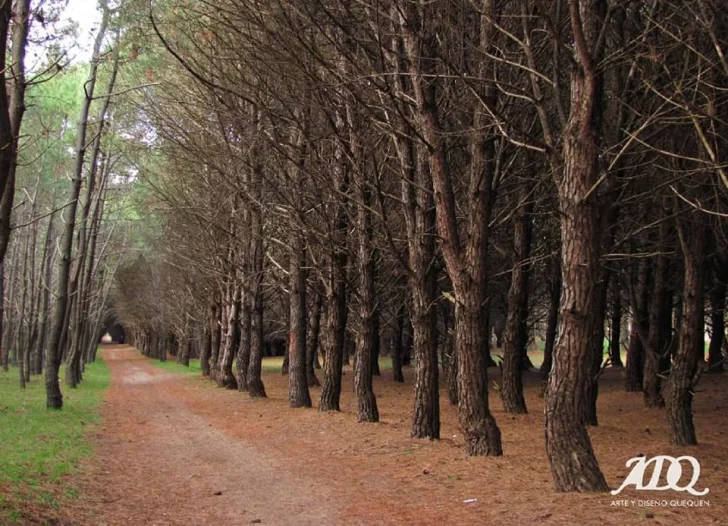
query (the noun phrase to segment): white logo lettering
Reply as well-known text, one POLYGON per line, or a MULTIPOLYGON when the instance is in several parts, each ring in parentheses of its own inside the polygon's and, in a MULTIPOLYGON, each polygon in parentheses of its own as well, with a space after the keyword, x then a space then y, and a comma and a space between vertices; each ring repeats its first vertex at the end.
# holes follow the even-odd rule
POLYGON ((700 475, 700 464, 693 456, 686 456, 674 457, 661 455, 649 459, 643 456, 630 458, 626 463, 626 467, 633 466, 631 471, 624 481, 619 489, 611 491, 611 495, 617 495, 627 486, 634 485, 637 490, 661 491, 670 490, 682 492, 686 491, 695 496, 703 496, 709 492, 708 487, 701 491, 694 489, 700 475), (687 485, 679 486, 683 474, 682 461, 690 463, 693 469, 692 477, 687 485), (645 471, 650 464, 654 464, 654 470, 648 484, 644 486, 644 479, 645 471), (669 463, 666 475, 666 484, 658 486, 665 462, 669 463))

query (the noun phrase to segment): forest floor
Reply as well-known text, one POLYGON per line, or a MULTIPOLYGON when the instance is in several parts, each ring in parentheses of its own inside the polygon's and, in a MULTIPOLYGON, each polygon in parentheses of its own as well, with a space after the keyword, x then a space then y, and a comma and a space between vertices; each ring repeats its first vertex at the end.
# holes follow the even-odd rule
MULTIPOLYGON (((634 455, 694 455, 703 466, 696 489, 711 488, 704 498, 676 492, 624 490, 621 494, 560 494, 553 491, 543 439, 543 406, 537 373, 526 373, 527 415, 514 416, 503 414, 498 396, 491 389, 491 406, 502 432, 505 456, 497 458, 471 458, 466 455, 455 411, 442 392, 442 441, 408 439, 412 401, 411 368, 405 370, 406 384, 394 384, 388 371, 374 382, 382 421, 377 424, 357 424, 351 370, 345 372, 341 413, 322 414, 314 410, 292 410, 287 405, 287 379, 276 372, 263 373, 268 399, 252 400, 245 394, 216 388, 213 382, 195 375, 178 375, 156 367, 128 346, 107 346, 102 354, 113 375, 103 406, 104 421, 91 438, 96 453, 82 466, 80 488, 84 498, 63 513, 72 523, 101 525, 132 524, 259 524, 286 525, 412 524, 431 525, 512 524, 713 524, 725 523, 728 483, 728 378, 704 375, 694 404, 699 446, 690 448, 669 447, 664 412, 643 410, 641 394, 623 392, 621 371, 609 370, 604 374, 599 401, 600 426, 590 431, 600 465, 611 488, 618 487, 629 472, 624 463, 634 455), (709 507, 685 507, 687 501, 709 503, 709 507), (642 501, 657 501, 658 506, 647 506, 642 501)), ((321 388, 312 388, 312 397, 316 405, 321 388)), ((687 465, 684 483, 690 475, 687 465)))

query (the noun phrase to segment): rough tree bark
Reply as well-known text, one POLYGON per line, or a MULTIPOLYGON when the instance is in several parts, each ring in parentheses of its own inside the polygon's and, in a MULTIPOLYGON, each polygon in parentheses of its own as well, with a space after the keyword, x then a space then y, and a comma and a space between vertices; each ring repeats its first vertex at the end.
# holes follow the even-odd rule
MULTIPOLYGON (((233 361, 239 346, 240 334, 240 326, 239 322, 240 310, 240 296, 241 292, 239 283, 235 283, 235 277, 230 277, 233 282, 229 285, 230 289, 228 303, 225 310, 227 318, 225 325, 225 333, 222 338, 223 342, 216 380, 218 385, 227 389, 238 389, 236 376, 233 372, 233 361)), ((235 275, 235 270, 230 272, 235 275)))
POLYGON ((314 290, 314 297, 310 319, 310 324, 307 336, 306 349, 306 371, 307 383, 309 387, 318 386, 321 384, 315 374, 315 364, 317 356, 317 350, 319 345, 319 341, 321 322, 322 300, 322 295, 314 290))
POLYGON ((518 195, 519 205, 516 212, 513 239, 514 250, 513 269, 511 273, 511 284, 508 295, 507 312, 503 358, 501 389, 501 395, 505 412, 519 414, 527 412, 523 390, 522 375, 523 364, 526 357, 527 335, 524 326, 528 312, 528 288, 531 242, 531 215, 533 207, 533 201, 530 196, 530 187, 522 183, 518 195))
POLYGON ((359 422, 379 422, 379 415, 373 385, 372 353, 374 352, 375 340, 379 335, 375 333, 374 317, 376 308, 375 271, 374 251, 372 246, 373 230, 370 208, 370 193, 364 172, 364 163, 360 162, 358 167, 355 171, 357 202, 358 256, 357 260, 360 280, 359 305, 360 328, 357 340, 354 385, 357 398, 357 418, 359 422))
MULTIPOLYGON (((433 183, 437 229, 442 241, 442 251, 455 296, 455 351, 458 369, 458 409, 459 421, 465 437, 467 453, 471 455, 502 455, 501 433, 489 409, 487 386, 487 367, 483 351, 487 336, 481 321, 482 307, 486 299, 487 284, 486 265, 490 218, 493 202, 493 181, 495 166, 495 139, 491 136, 474 138, 472 145, 472 187, 468 189, 468 231, 463 244, 457 221, 457 211, 452 177, 442 136, 435 83, 436 75, 433 57, 437 56, 436 18, 433 6, 405 2, 400 5, 401 25, 416 104, 416 124, 427 145, 429 167, 433 183)), ((481 23, 481 47, 486 50, 491 46, 490 38, 493 20, 492 6, 486 1, 481 23)), ((495 88, 488 84, 484 89, 483 99, 494 108, 495 88)), ((475 114, 474 129, 479 130, 483 127, 486 117, 482 109, 475 114)))
POLYGON ((704 266, 706 243, 706 235, 704 219, 700 211, 690 209, 687 213, 692 216, 689 220, 678 219, 678 230, 684 263, 683 300, 678 348, 673 360, 666 391, 667 419, 671 444, 681 446, 698 444, 693 419, 692 403, 693 395, 697 382, 704 370, 702 361, 704 353, 704 289, 705 271, 704 266))
MULTIPOLYGON (((340 411, 340 402, 343 367, 344 347, 346 343, 346 327, 348 311, 347 304, 347 250, 348 220, 346 210, 346 196, 349 184, 346 164, 347 164, 345 148, 340 140, 335 147, 334 186, 339 197, 336 204, 334 225, 329 235, 330 244, 324 286, 326 293, 326 325, 322 342, 322 354, 324 358, 322 390, 318 411, 340 411)), ((337 126, 342 134, 344 119, 341 112, 337 112, 337 126)))
POLYGON ((549 285, 549 309, 547 319, 547 325, 544 346, 544 358, 540 370, 540 374, 542 382, 547 382, 553 365, 553 350, 556 339, 561 290, 561 275, 560 256, 552 259, 551 265, 551 279, 549 285))
POLYGON ((576 54, 570 77, 571 108, 562 135, 563 170, 555 173, 559 194, 559 211, 561 216, 562 284, 557 342, 553 355, 553 365, 545 395, 545 424, 546 448, 556 491, 606 491, 608 487, 596 459, 583 418, 585 390, 590 372, 590 357, 594 310, 598 306, 597 283, 600 278, 598 224, 597 215, 599 204, 592 190, 598 179, 598 132, 592 128, 601 94, 595 66, 598 60, 597 47, 605 4, 602 0, 569 0, 569 13, 576 54))
POLYGON ((261 163, 256 163, 251 174, 251 218, 250 235, 251 272, 249 280, 250 286, 251 322, 250 333, 250 356, 247 373, 248 392, 251 398, 267 397, 261 376, 264 347, 264 331, 263 318, 264 308, 262 288, 264 277, 263 213, 262 209, 263 189, 263 178, 262 167, 261 163))
POLYGON ((290 279, 290 329, 288 345, 289 361, 289 404, 291 408, 311 407, 312 403, 308 387, 306 367, 306 336, 307 318, 305 257, 305 247, 303 237, 295 231, 291 244, 290 279))
POLYGON ((644 365, 642 379, 642 383, 645 407, 664 407, 664 401, 661 391, 661 355, 665 351, 666 335, 662 334, 661 318, 665 302, 665 298, 668 260, 664 252, 666 239, 667 226, 664 217, 660 226, 658 253, 656 259, 653 280, 653 289, 650 301, 648 320, 649 327, 646 335, 643 328, 638 326, 644 354, 644 365))

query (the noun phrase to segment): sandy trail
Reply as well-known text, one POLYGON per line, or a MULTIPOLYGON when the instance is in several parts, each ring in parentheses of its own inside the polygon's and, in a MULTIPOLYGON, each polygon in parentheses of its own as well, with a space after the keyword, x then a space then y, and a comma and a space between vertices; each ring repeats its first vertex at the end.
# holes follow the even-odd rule
POLYGON ((314 480, 291 475, 280 462, 241 439, 227 435, 205 419, 190 410, 183 376, 170 374, 151 366, 130 347, 115 346, 105 349, 104 358, 112 373, 112 381, 104 405, 104 427, 95 437, 96 454, 90 475, 100 501, 91 503, 89 520, 97 524, 247 524, 259 521, 263 524, 339 524, 340 512, 330 490, 314 480))

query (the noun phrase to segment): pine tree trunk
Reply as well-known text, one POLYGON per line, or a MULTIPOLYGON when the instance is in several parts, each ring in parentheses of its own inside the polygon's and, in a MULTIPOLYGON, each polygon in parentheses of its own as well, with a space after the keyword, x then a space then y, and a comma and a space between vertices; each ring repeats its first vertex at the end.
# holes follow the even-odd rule
MULTIPOLYGON (((267 396, 262 379, 262 361, 264 350, 264 323, 263 316, 264 312, 263 293, 262 288, 264 273, 263 223, 262 211, 256 206, 253 211, 251 230, 252 234, 251 245, 252 263, 251 288, 251 334, 250 357, 247 374, 248 392, 251 398, 262 398, 267 396)), ((262 175, 259 170, 254 170, 253 186, 256 190, 254 195, 257 202, 261 201, 262 187, 262 175)))
MULTIPOLYGON (((489 224, 494 195, 492 186, 495 169, 495 144, 492 134, 482 135, 480 131, 486 119, 482 107, 474 114, 474 127, 479 133, 472 135, 471 150, 472 156, 470 186, 467 191, 467 234, 462 238, 459 229, 455 192, 448 158, 442 136, 442 128, 438 111, 437 82, 432 57, 436 56, 436 15, 431 4, 424 5, 402 2, 400 26, 409 62, 409 71, 417 106, 416 122, 420 132, 428 144, 428 162, 433 185, 437 227, 446 267, 452 281, 456 303, 455 318, 455 343, 458 367, 458 412, 460 425, 465 436, 468 455, 502 455, 500 432, 489 410, 487 388, 487 369, 484 353, 487 339, 481 318, 483 306, 487 298, 487 275, 485 270, 489 233, 489 224)), ((487 50, 492 46, 489 37, 494 14, 493 10, 481 14, 481 47, 487 50)), ((489 83, 481 95, 490 107, 495 107, 495 89, 489 83)))
POLYGON ((202 343, 200 353, 200 359, 201 371, 203 376, 209 376, 210 372, 210 362, 209 358, 211 353, 212 343, 212 338, 210 328, 210 324, 208 321, 205 326, 202 339, 202 343))
MULTIPOLYGON (((662 333, 661 317, 664 305, 667 269, 667 259, 662 252, 657 257, 653 281, 653 290, 650 300, 648 319, 649 327, 647 333, 647 341, 643 342, 644 356, 643 383, 644 402, 646 407, 664 407, 664 401, 661 390, 661 356, 665 349, 665 337, 662 333)), ((660 227, 660 245, 659 250, 663 251, 665 239, 665 227, 663 218, 663 223, 660 227)), ((639 337, 644 338, 644 329, 639 337)))
POLYGON ((506 323, 501 386, 501 395, 505 412, 518 414, 527 413, 523 390, 522 375, 523 364, 526 357, 527 334, 524 328, 528 311, 528 294, 529 262, 531 246, 531 214, 534 202, 529 198, 530 188, 522 183, 518 196, 520 204, 516 213, 513 238, 514 250, 513 269, 511 275, 511 284, 508 295, 506 323))
POLYGON ((558 259, 554 259, 552 265, 552 279, 550 284, 549 297, 549 307, 546 332, 544 344, 544 358, 540 370, 540 374, 542 382, 547 382, 553 365, 553 350, 557 333, 557 329, 561 289, 561 278, 560 263, 558 259))
POLYGON ((266 398, 266 393, 261 376, 262 370, 262 360, 264 348, 264 334, 263 317, 264 309, 260 287, 260 283, 255 285, 253 293, 253 301, 251 317, 251 336, 250 357, 247 376, 248 384, 248 392, 251 398, 266 398))
POLYGON ((612 289, 612 304, 610 342, 610 359, 612 367, 619 368, 623 367, 621 356, 621 336, 622 314, 622 306, 620 285, 618 277, 614 277, 612 289))
POLYGON ((306 365, 306 338, 307 316, 306 289, 306 275, 305 270, 306 260, 304 243, 300 234, 294 233, 291 245, 290 280, 290 292, 289 296, 290 310, 290 328, 288 345, 289 365, 289 404, 291 408, 312 407, 311 399, 308 387, 306 365))
MULTIPOLYGON (((326 325, 321 349, 324 359, 322 388, 319 406, 319 411, 340 411, 340 402, 343 368, 344 347, 346 343, 346 330, 348 310, 346 281, 348 217, 346 213, 344 197, 337 204, 337 213, 335 229, 331 236, 332 245, 328 260, 328 276, 326 276, 326 325)), ((345 158, 343 145, 338 144, 336 152, 337 158, 337 182, 339 195, 344 196, 348 190, 348 182, 344 168, 345 158)))
POLYGON ((363 174, 358 170, 357 175, 357 195, 359 202, 357 208, 357 228, 359 240, 358 255, 358 262, 360 281, 360 298, 359 313, 361 324, 356 347, 356 359, 354 383, 358 409, 357 418, 359 422, 379 422, 379 416, 376 398, 373 389, 373 380, 372 355, 374 351, 376 334, 374 320, 376 305, 374 252, 372 245, 373 234, 371 220, 371 215, 369 211, 370 197, 363 174))
POLYGON ((458 387, 458 411, 460 424, 466 440, 466 448, 469 455, 497 456, 502 454, 501 437, 500 431, 488 408, 488 400, 487 371, 482 346, 484 329, 480 322, 482 295, 474 288, 469 291, 462 291, 460 295, 462 301, 455 306, 455 339, 458 387))
POLYGON ((449 403, 454 406, 458 406, 458 378, 457 380, 458 369, 456 351, 454 343, 455 340, 453 322, 453 309, 452 305, 449 301, 443 305, 443 317, 445 328, 445 340, 443 346, 443 371, 446 376, 447 392, 449 403))
POLYGON ((234 283, 229 286, 233 289, 229 294, 229 304, 227 307, 227 316, 220 359, 219 368, 217 375, 217 384, 221 387, 228 389, 238 389, 237 380, 233 370, 233 362, 239 346, 240 336, 239 330, 240 326, 239 320, 240 312, 240 286, 234 283))
POLYGON ((692 402, 695 386, 703 370, 698 368, 704 354, 704 270, 706 232, 701 212, 691 210, 687 213, 695 217, 685 223, 690 225, 690 229, 678 227, 679 231, 684 263, 683 300, 678 348, 672 364, 666 392, 667 417, 669 428, 670 443, 677 446, 698 445, 693 419, 692 402))
POLYGON ((313 304, 313 309, 310 318, 310 324, 306 346, 306 367, 307 385, 310 387, 321 385, 315 373, 315 364, 317 356, 317 350, 319 346, 319 341, 321 322, 322 300, 322 295, 315 291, 315 297, 313 304))
POLYGON ((220 303, 216 300, 216 302, 212 307, 210 321, 211 325, 210 329, 212 337, 211 342, 211 351, 209 360, 210 366, 210 378, 217 381, 219 370, 219 363, 222 338, 222 322, 223 310, 220 303))
POLYGON ((404 378, 402 368, 402 352, 404 320, 404 313, 405 309, 402 305, 398 310, 396 317, 396 322, 393 334, 392 335, 391 351, 392 363, 393 381, 397 383, 404 383, 404 378))
POLYGON ((607 294, 611 275, 607 268, 601 267, 599 273, 599 278, 594 287, 595 305, 592 310, 592 324, 590 344, 591 349, 588 358, 588 373, 585 378, 585 394, 582 409, 582 418, 587 425, 598 426, 597 403, 599 388, 599 380, 604 357, 605 319, 605 314, 607 307, 607 294))
POLYGON ((240 345, 238 349, 236 365, 237 365, 237 372, 238 390, 244 392, 248 391, 248 369, 250 361, 251 343, 251 311, 249 301, 249 291, 244 289, 241 305, 240 326, 240 345))
MULTIPOLYGON (((410 316, 413 332, 413 346, 415 358, 414 393, 414 408, 410 437, 440 439, 439 376, 437 352, 436 272, 434 263, 435 253, 435 208, 432 192, 432 180, 426 172, 426 164, 422 148, 416 148, 402 126, 396 142, 403 176, 402 188, 408 244, 409 287, 411 298, 411 311, 410 316)), ((395 371, 395 381, 404 381, 401 368, 402 360, 402 336, 404 308, 397 319, 397 337, 393 367, 395 371)), ((402 92, 406 89, 400 77, 400 85, 402 92)))
POLYGON ((626 359, 625 390, 629 392, 643 392, 643 379, 646 354, 640 333, 648 330, 648 320, 646 316, 648 301, 648 294, 649 264, 645 259, 639 262, 638 276, 632 303, 632 311, 629 342, 626 359))
POLYGON ((714 373, 721 373, 724 369, 724 358, 722 354, 722 349, 725 338, 725 316, 726 298, 728 278, 728 259, 718 256, 713 286, 710 290, 711 324, 711 338, 709 346, 708 357, 709 372, 714 373))
POLYGON ((381 332, 380 321, 379 306, 376 305, 373 312, 372 319, 373 333, 374 337, 373 341, 373 345, 370 362, 371 360, 372 376, 381 376, 381 372, 379 362, 381 351, 381 332))
POLYGON ((598 112, 597 101, 601 99, 600 87, 590 49, 599 38, 601 15, 604 5, 601 0, 570 0, 570 15, 572 31, 574 35, 577 64, 573 65, 570 78, 571 106, 567 122, 562 134, 563 171, 555 174, 559 193, 559 211, 561 218, 561 237, 562 285, 557 342, 553 354, 553 365, 545 395, 545 425, 546 447, 556 491, 606 491, 608 487, 596 459, 584 421, 585 394, 589 380, 596 314, 600 298, 597 284, 600 278, 599 250, 600 246, 597 196, 590 192, 598 179, 598 132, 593 128, 598 112))

